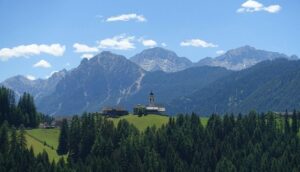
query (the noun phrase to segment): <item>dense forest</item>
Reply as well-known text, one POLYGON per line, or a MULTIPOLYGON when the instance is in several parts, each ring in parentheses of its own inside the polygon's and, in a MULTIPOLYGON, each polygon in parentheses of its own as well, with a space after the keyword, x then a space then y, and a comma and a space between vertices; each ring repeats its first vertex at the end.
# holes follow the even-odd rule
POLYGON ((38 126, 41 119, 42 115, 37 112, 36 109, 33 98, 30 94, 26 93, 23 94, 20 98, 17 104, 16 105, 15 95, 13 91, 4 87, 0 87, 0 124, 1 124, 5 121, 6 121, 11 125, 18 127, 22 124, 26 127, 34 128, 38 126))
POLYGON ((300 120, 299 121, 300 114, 295 111, 290 119, 287 114, 282 116, 273 113, 259 114, 252 112, 243 116, 224 115, 223 117, 216 115, 211 116, 206 127, 201 124, 200 119, 196 114, 186 115, 180 115, 175 118, 170 118, 168 124, 158 129, 154 127, 148 128, 143 132, 138 131, 135 127, 124 120, 119 122, 116 128, 111 121, 98 114, 84 114, 80 117, 74 116, 69 126, 66 120, 61 129, 61 134, 59 148, 59 153, 68 153, 68 167, 80 171, 171 171, 272 171, 300 171, 300 149, 298 133, 300 120))
POLYGON ((74 171, 86 172, 101 171, 126 171, 130 172, 151 171, 196 171, 215 172, 240 171, 279 171, 296 172, 300 171, 300 146, 299 139, 300 113, 295 111, 291 115, 287 113, 282 115, 270 112, 265 114, 252 111, 244 115, 226 115, 221 116, 214 114, 210 116, 206 127, 202 124, 199 116, 195 114, 185 115, 179 115, 175 117, 170 117, 168 123, 159 128, 149 127, 144 131, 139 131, 136 127, 124 120, 119 121, 118 125, 114 126, 113 122, 100 114, 96 113, 85 113, 81 116, 73 116, 72 121, 63 120, 57 150, 58 154, 66 154, 67 158, 54 162, 50 162, 46 151, 34 157, 33 148, 28 150, 27 147, 24 128, 37 126, 33 122, 40 118, 34 107, 34 103, 30 95, 24 94, 16 106, 13 94, 10 90, 1 87, 0 96, 1 115, 0 138, 0 172, 27 171, 47 172, 74 171), (22 120, 13 120, 12 115, 20 115, 22 120))

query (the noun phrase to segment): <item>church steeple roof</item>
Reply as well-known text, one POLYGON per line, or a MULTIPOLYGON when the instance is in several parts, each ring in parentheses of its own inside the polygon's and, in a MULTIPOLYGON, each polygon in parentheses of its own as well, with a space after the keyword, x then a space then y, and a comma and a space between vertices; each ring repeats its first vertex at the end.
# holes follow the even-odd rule
POLYGON ((152 96, 155 94, 151 91, 150 94, 152 96))

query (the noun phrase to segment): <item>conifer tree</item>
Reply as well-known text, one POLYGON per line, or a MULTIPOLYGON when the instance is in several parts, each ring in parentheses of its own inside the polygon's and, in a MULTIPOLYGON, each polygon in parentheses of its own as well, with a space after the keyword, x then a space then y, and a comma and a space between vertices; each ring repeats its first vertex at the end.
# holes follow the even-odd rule
POLYGON ((284 116, 284 132, 287 134, 291 133, 290 132, 290 126, 288 117, 288 113, 286 109, 286 112, 284 116))
POLYGON ((8 126, 7 122, 4 122, 1 128, 0 129, 0 153, 4 154, 4 155, 8 152, 9 148, 9 141, 8 130, 8 126))
POLYGON ((68 151, 68 142, 69 136, 68 138, 69 132, 68 134, 69 130, 68 127, 68 123, 66 119, 63 119, 62 124, 60 131, 59 140, 59 144, 57 149, 57 153, 60 155, 66 154, 68 151))
POLYGON ((214 171, 219 172, 235 172, 237 171, 236 168, 232 162, 226 158, 223 158, 217 163, 216 170, 214 171))
POLYGON ((17 150, 18 148, 18 144, 17 131, 15 127, 12 127, 11 131, 10 142, 10 154, 14 154, 17 150))
POLYGON ((297 134, 298 132, 298 127, 297 114, 296 110, 293 111, 292 120, 292 129, 293 133, 297 134))
POLYGON ((25 129, 23 123, 20 127, 20 131, 18 137, 18 143, 22 151, 23 150, 27 149, 27 144, 25 136, 25 129))

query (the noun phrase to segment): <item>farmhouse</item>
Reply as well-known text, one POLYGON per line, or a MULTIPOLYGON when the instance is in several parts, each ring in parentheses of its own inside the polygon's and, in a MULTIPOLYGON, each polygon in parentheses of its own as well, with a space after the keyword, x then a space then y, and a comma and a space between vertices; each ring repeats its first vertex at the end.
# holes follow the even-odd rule
POLYGON ((126 115, 128 115, 128 111, 122 108, 118 107, 115 108, 111 107, 106 107, 102 109, 102 114, 108 116, 112 117, 116 117, 126 115))
POLYGON ((140 104, 136 106, 135 106, 133 110, 135 115, 139 115, 154 114, 160 114, 160 115, 165 113, 166 110, 165 107, 161 106, 162 105, 155 104, 155 97, 153 92, 151 91, 149 95, 149 104, 145 106, 146 105, 140 105, 140 104))

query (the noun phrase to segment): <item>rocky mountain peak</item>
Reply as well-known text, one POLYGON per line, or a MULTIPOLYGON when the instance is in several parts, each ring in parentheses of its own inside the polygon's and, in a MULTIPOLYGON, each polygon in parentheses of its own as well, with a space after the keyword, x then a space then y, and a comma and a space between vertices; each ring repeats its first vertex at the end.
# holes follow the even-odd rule
POLYGON ((160 47, 157 47, 153 48, 147 49, 136 55, 130 58, 130 60, 142 67, 144 69, 148 71, 152 71, 161 70, 167 72, 174 72, 182 70, 192 66, 192 62, 188 59, 184 57, 180 57, 174 52, 160 47))
MULTIPOLYGON (((155 48, 150 48, 145 50, 140 53, 140 55, 147 56, 148 58, 157 59, 155 58, 171 59, 174 57, 178 56, 177 55, 175 52, 159 47, 153 47, 155 48)), ((134 60, 134 57, 133 58, 134 60)))
POLYGON ((231 70, 240 70, 245 69, 265 60, 271 60, 279 58, 283 58, 290 59, 287 55, 280 53, 262 50, 257 49, 248 45, 234 49, 228 50, 226 53, 221 55, 214 58, 206 58, 199 61, 196 65, 199 66, 207 65, 208 66, 215 66, 224 67, 231 70))
POLYGON ((233 55, 231 56, 238 55, 245 53, 253 52, 257 50, 257 49, 251 46, 247 45, 234 49, 229 50, 224 54, 229 55, 233 55))

